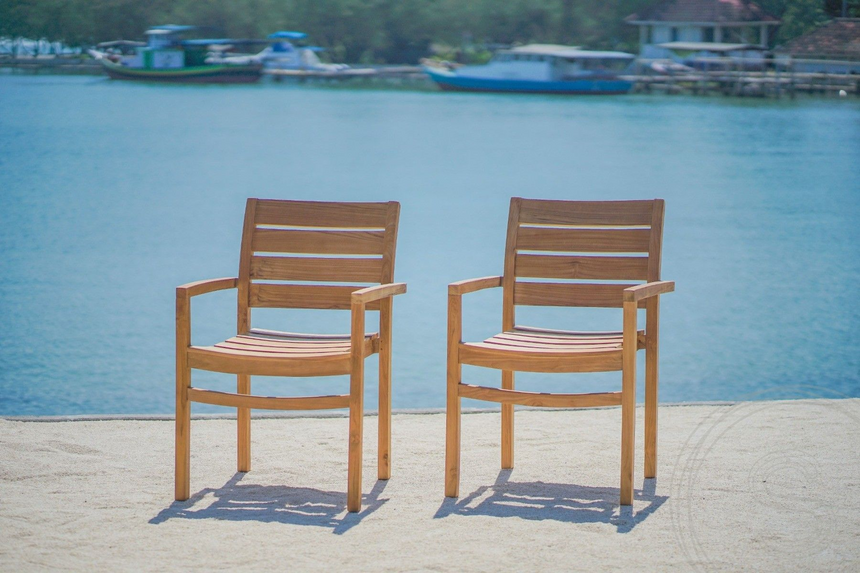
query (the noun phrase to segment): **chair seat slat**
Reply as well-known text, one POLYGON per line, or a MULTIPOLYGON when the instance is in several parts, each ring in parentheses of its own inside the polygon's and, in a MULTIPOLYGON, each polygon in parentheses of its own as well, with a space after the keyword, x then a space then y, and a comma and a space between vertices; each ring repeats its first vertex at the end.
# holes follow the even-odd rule
POLYGON ((621 369, 622 351, 614 349, 590 350, 577 352, 547 351, 535 349, 513 348, 481 343, 460 343, 459 348, 460 363, 497 369, 527 372, 593 372, 616 371, 621 369))

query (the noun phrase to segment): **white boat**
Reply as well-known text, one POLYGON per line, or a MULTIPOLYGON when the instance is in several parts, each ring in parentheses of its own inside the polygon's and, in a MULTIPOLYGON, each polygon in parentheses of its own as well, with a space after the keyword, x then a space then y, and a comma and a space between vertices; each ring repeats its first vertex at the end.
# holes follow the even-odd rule
POLYGON ((262 64, 266 71, 282 70, 331 73, 344 71, 350 69, 348 65, 323 63, 317 55, 323 48, 312 46, 297 46, 290 42, 307 38, 307 33, 292 31, 280 31, 269 35, 266 40, 271 44, 258 53, 249 55, 234 55, 213 53, 207 61, 211 63, 231 63, 236 64, 257 63, 262 64))
POLYGON ((619 76, 636 60, 634 55, 623 52, 583 50, 577 47, 542 44, 533 44, 496 52, 490 62, 484 65, 463 66, 449 69, 425 65, 425 71, 443 90, 466 91, 577 94, 620 94, 630 92, 634 83, 619 76))

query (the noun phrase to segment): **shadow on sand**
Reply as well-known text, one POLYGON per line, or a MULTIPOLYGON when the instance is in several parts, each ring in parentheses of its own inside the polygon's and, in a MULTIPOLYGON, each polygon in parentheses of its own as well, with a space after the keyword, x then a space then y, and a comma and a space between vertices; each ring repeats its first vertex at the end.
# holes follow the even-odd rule
POLYGON ((453 514, 468 516, 477 515, 497 517, 516 517, 532 520, 551 520, 573 523, 606 523, 615 526, 619 534, 628 532, 658 509, 669 497, 655 495, 656 479, 645 479, 642 489, 634 491, 634 506, 618 506, 619 488, 601 488, 571 484, 561 484, 538 482, 509 482, 511 470, 501 470, 494 484, 490 486, 483 486, 466 496, 458 499, 446 497, 433 518, 443 518, 453 514))
POLYGON ((389 500, 379 498, 386 486, 387 481, 377 481, 369 494, 363 496, 362 509, 359 513, 347 513, 346 508, 346 493, 339 491, 326 491, 310 488, 295 488, 284 486, 267 486, 239 483, 245 475, 237 472, 225 485, 217 489, 207 488, 195 493, 186 501, 174 502, 150 520, 149 524, 159 524, 171 519, 206 519, 269 522, 331 528, 333 534, 343 534, 389 500))

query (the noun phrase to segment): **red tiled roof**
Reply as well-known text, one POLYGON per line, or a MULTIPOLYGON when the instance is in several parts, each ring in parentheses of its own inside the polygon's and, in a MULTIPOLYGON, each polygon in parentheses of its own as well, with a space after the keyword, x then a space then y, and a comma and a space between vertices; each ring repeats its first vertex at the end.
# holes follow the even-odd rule
POLYGON ((641 21, 734 23, 739 22, 770 22, 779 23, 779 19, 769 14, 756 4, 747 0, 664 0, 625 18, 627 22, 641 21))
POLYGON ((838 18, 824 24, 812 31, 786 43, 775 50, 780 53, 786 53, 796 57, 824 57, 832 59, 845 59, 860 60, 860 18, 838 18))

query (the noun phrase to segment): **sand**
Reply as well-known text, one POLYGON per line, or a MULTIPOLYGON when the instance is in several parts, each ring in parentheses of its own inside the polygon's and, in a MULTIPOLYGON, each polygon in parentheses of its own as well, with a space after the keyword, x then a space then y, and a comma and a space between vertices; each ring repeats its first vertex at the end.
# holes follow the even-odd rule
POLYGON ((366 418, 364 504, 360 514, 345 511, 347 420, 341 417, 259 419, 253 426, 253 469, 248 474, 235 473, 234 421, 199 419, 192 424, 192 498, 186 502, 172 501, 173 426, 170 420, 0 421, 0 571, 140 571, 233 569, 295 571, 533 571, 673 570, 860 571, 860 399, 791 401, 661 407, 659 474, 655 480, 642 480, 642 410, 638 411, 636 498, 633 508, 618 507, 620 410, 519 411, 516 420, 516 468, 508 472, 499 470, 499 413, 464 415, 461 496, 456 500, 443 497, 444 414, 395 414, 392 480, 376 482, 375 417, 366 418))

